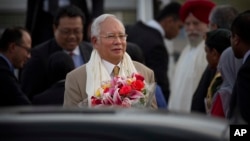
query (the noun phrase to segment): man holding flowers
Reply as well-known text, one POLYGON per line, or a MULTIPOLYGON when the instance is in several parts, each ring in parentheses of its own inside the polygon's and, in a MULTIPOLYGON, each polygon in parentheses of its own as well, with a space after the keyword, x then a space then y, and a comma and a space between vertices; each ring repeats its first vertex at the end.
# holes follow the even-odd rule
POLYGON ((152 98, 151 108, 157 108, 156 100, 154 95, 148 96, 149 91, 148 86, 155 82, 153 71, 142 64, 131 60, 130 56, 126 53, 127 35, 124 26, 121 21, 117 19, 114 15, 108 14, 103 14, 94 20, 91 27, 91 42, 94 48, 92 52, 91 57, 88 63, 74 70, 67 75, 65 84, 64 107, 78 107, 113 106, 132 107, 139 103, 145 105, 145 101, 151 101, 152 98), (118 76, 114 76, 113 69, 118 66, 119 70, 118 76))

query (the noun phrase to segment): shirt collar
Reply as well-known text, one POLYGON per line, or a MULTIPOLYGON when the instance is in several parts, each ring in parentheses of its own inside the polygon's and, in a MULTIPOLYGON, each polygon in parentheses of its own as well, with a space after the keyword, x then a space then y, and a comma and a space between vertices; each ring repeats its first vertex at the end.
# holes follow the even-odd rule
MULTIPOLYGON (((116 65, 113 64, 103 59, 102 58, 102 63, 107 70, 110 75, 111 75, 113 70, 114 66, 116 66, 116 65)), ((121 64, 120 62, 117 66, 118 66, 120 67, 120 63, 121 64)))
POLYGON ((10 61, 9 60, 4 54, 0 53, 0 57, 2 57, 7 63, 11 71, 14 72, 14 67, 10 61))
MULTIPOLYGON (((72 54, 79 56, 80 54, 80 50, 78 45, 72 52, 74 53, 72 54)), ((65 52, 69 54, 71 52, 64 50, 65 52)))
POLYGON ((165 33, 163 28, 162 27, 157 21, 153 20, 150 21, 146 24, 150 27, 151 27, 155 29, 161 33, 162 37, 165 37, 165 33))
POLYGON ((243 60, 243 65, 250 54, 250 50, 248 50, 245 54, 243 60))

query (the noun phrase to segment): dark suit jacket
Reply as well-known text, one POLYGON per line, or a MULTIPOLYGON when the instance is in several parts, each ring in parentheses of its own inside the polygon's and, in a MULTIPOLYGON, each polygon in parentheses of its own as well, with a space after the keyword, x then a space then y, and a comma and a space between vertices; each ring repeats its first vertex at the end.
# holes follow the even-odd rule
MULTIPOLYGON (((57 45, 55 39, 52 39, 39 45, 32 50, 31 54, 31 58, 24 67, 23 71, 22 69, 21 80, 22 88, 31 100, 34 95, 42 92, 51 86, 48 76, 48 63, 50 55, 57 51, 63 51, 63 49, 57 45)), ((90 44, 86 42, 82 42, 79 46, 81 55, 83 58, 84 63, 86 63, 89 59, 91 54, 92 48, 90 44)))
POLYGON ((50 88, 43 92, 39 94, 34 96, 32 102, 33 105, 58 105, 62 106, 63 104, 65 85, 64 84, 65 81, 61 81, 59 82, 58 82, 52 85, 50 88))
POLYGON ((1 95, 0 102, 0 107, 5 106, 12 106, 23 105, 27 105, 31 104, 27 97, 22 91, 19 83, 13 72, 12 73, 6 61, 1 56, 0 58, 0 97, 1 95))
POLYGON ((132 26, 131 26, 126 29, 127 31, 128 37, 127 41, 135 43, 142 49, 145 61, 145 65, 152 69, 154 72, 157 84, 160 86, 164 94, 166 101, 168 101, 169 93, 169 81, 167 76, 168 64, 168 55, 162 35, 157 30, 150 27, 142 23, 143 22, 139 22, 132 26))
POLYGON ((129 42, 127 42, 127 46, 126 51, 129 55, 133 61, 135 61, 139 62, 143 64, 145 64, 143 53, 141 49, 137 44, 129 42))
POLYGON ((239 70, 236 81, 234 86, 232 95, 231 99, 230 108, 230 117, 233 118, 242 117, 249 125, 250 121, 250 109, 249 111, 250 103, 250 57, 249 55, 245 62, 239 70))

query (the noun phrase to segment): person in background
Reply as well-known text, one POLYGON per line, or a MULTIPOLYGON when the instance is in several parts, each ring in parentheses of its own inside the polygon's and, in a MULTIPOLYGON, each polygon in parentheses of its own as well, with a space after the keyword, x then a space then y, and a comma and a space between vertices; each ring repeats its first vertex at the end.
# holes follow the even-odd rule
POLYGON ((55 52, 50 56, 48 66, 48 70, 50 81, 53 85, 49 88, 40 94, 35 95, 32 101, 32 104, 35 105, 57 105, 62 106, 63 104, 63 100, 65 88, 65 79, 67 74, 75 68, 74 65, 72 58, 67 54, 64 52, 55 52))
MULTIPOLYGON (((238 14, 238 10, 232 6, 230 5, 218 5, 213 8, 209 16, 209 24, 210 30, 214 30, 220 28, 226 29, 230 30, 231 25, 233 21, 238 14)), ((207 66, 204 72, 197 88, 193 96, 191 108, 192 113, 193 112, 206 113, 204 102, 204 98, 206 97, 208 88, 211 82, 217 71, 216 69, 212 69, 208 66, 207 66)))
MULTIPOLYGON (((127 41, 127 46, 126 51, 129 55, 133 61, 135 61, 139 62, 143 64, 145 64, 143 53, 140 47, 134 43, 128 42, 127 41)), ((157 85, 156 88, 156 90, 155 94, 158 108, 167 108, 167 103, 164 96, 162 91, 159 85, 157 85)))
POLYGON ((212 104, 210 114, 214 116, 218 116, 228 118, 229 110, 230 100, 232 93, 232 91, 237 75, 239 69, 242 64, 242 59, 239 59, 235 58, 233 52, 232 47, 230 47, 223 51, 222 53, 217 67, 217 71, 220 72, 223 81, 221 85, 214 95, 212 100, 212 104))
POLYGON ((0 107, 7 106, 29 105, 31 104, 31 103, 26 95, 21 89, 20 84, 18 80, 14 74, 14 68, 19 69, 23 67, 27 60, 31 57, 30 53, 32 40, 30 35, 29 33, 25 28, 21 27, 12 27, 4 30, 0 40, 0 93, 1 97, 0 102, 0 107))
POLYGON ((142 21, 137 22, 136 24, 128 27, 127 29, 128 37, 128 41, 135 43, 142 49, 145 60, 145 65, 153 70, 155 75, 157 84, 160 86, 164 95, 166 103, 168 101, 170 90, 169 85, 169 81, 167 76, 168 66, 168 52, 166 49, 164 38, 172 39, 176 37, 179 33, 179 32, 182 27, 182 22, 179 17, 179 10, 181 6, 178 2, 171 2, 165 6, 159 13, 156 18, 152 20, 147 23, 143 23, 142 21))
POLYGON ((182 51, 180 56, 177 62, 174 76, 172 86, 171 93, 168 105, 168 109, 185 112, 191 112, 191 104, 193 95, 198 85, 202 75, 207 65, 207 61, 205 56, 206 56, 204 48, 205 44, 204 37, 207 31, 209 30, 208 25, 209 21, 208 17, 212 9, 215 5, 212 1, 208 0, 187 0, 182 6, 180 10, 180 16, 184 24, 184 28, 186 32, 188 40, 189 41, 186 47, 182 51))
POLYGON ((135 61, 139 62, 143 64, 145 64, 145 61, 142 50, 141 49, 137 44, 131 42, 127 42, 127 46, 126 51, 129 55, 133 61, 135 61))
POLYGON ((248 11, 243 12, 236 17, 232 24, 231 29, 232 34, 231 39, 231 43, 235 58, 243 58, 242 65, 239 70, 237 76, 237 78, 234 85, 232 96, 230 104, 230 110, 229 118, 230 118, 232 122, 237 123, 240 117, 241 117, 241 119, 249 124, 250 122, 250 110, 249 112, 250 102, 250 70, 250 25, 249 27, 250 21, 250 10, 246 10, 248 11))
POLYGON ((70 6, 61 7, 55 17, 53 25, 54 33, 55 38, 53 38, 43 43, 38 45, 37 47, 33 48, 31 53, 32 57, 27 63, 22 71, 21 79, 22 88, 31 100, 35 95, 44 91, 53 85, 49 81, 48 68, 48 64, 50 55, 58 51, 65 52, 71 56, 73 60, 76 68, 85 63, 89 60, 92 49, 90 44, 82 41, 83 37, 83 32, 84 24, 85 20, 83 12, 77 7, 72 5, 70 6))
MULTIPOLYGON (((101 82, 107 81, 111 79, 114 75, 112 72, 113 69, 119 67, 119 71, 118 76, 123 76, 125 77, 137 72, 144 76, 145 80, 148 84, 154 83, 154 75, 153 71, 142 64, 138 62, 132 60, 126 52, 127 43, 126 41, 127 35, 125 32, 125 28, 121 21, 117 19, 114 15, 108 14, 103 14, 95 19, 92 24, 91 29, 91 42, 94 48, 92 52, 91 57, 88 63, 74 70, 67 74, 66 78, 65 87, 64 102, 63 106, 66 107, 92 107, 91 101, 91 97, 95 94, 95 92, 100 86, 101 82)), ((157 108, 155 97, 153 95, 153 102, 152 107, 157 108)))
MULTIPOLYGON (((32 40, 33 38, 32 47, 33 47, 37 45, 54 37, 53 30, 53 20, 55 15, 58 8, 70 5, 74 5, 78 7, 83 11, 86 18, 86 22, 85 20, 86 26, 85 25, 84 28, 83 33, 85 37, 87 36, 87 26, 91 21, 91 17, 96 17, 103 13, 104 9, 104 0, 91 0, 92 5, 91 10, 88 9, 87 4, 87 0, 27 0, 27 7, 26 16, 25 27, 31 32, 32 40)), ((85 40, 88 38, 83 38, 85 40)))
POLYGON ((230 29, 232 23, 235 18, 239 13, 237 9, 231 5, 216 5, 212 10, 209 16, 209 26, 210 30, 214 30, 220 28, 230 29))
MULTIPOLYGON (((217 69, 218 63, 220 59, 220 57, 223 51, 229 47, 230 47, 230 38, 231 34, 230 30, 226 29, 217 29, 215 30, 214 30, 207 32, 205 41, 205 45, 206 57, 208 62, 208 66, 212 69, 218 70, 217 69)), ((221 76, 221 71, 217 71, 215 76, 211 82, 208 88, 208 90, 205 101, 205 106, 208 114, 210 114, 211 109, 212 105, 212 102, 216 94, 215 94, 221 85, 223 81, 223 79, 221 76)))

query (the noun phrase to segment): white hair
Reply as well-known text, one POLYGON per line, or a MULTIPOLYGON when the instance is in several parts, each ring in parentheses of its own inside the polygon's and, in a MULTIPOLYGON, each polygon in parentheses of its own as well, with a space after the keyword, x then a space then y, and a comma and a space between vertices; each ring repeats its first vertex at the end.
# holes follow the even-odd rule
POLYGON ((114 15, 110 14, 103 14, 101 15, 94 20, 91 26, 91 37, 98 36, 100 33, 100 27, 101 23, 107 19, 108 18, 112 18, 116 20, 124 27, 123 23, 114 15))

